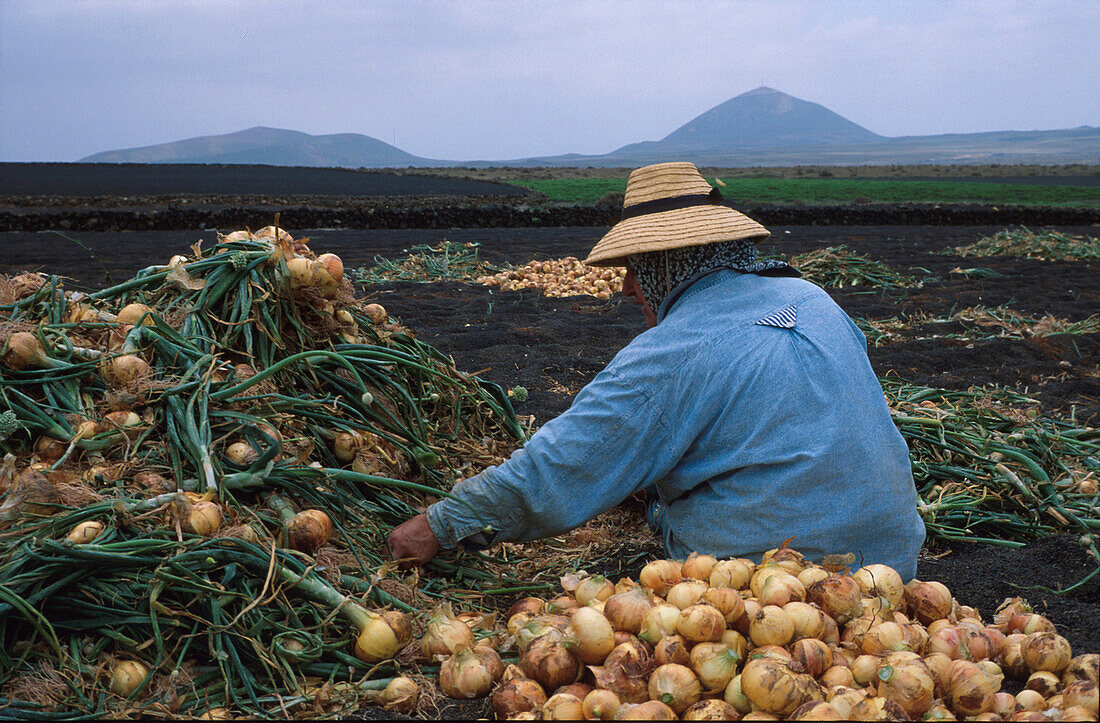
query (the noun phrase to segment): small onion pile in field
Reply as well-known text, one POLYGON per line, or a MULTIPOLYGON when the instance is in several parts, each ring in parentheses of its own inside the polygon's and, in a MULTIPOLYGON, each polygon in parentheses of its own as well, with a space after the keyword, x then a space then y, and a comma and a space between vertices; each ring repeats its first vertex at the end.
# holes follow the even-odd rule
POLYGON ((66 292, 56 276, 27 275, 0 279, 0 581, 0 715, 59 717, 75 714, 117 716, 130 709, 150 715, 222 715, 226 707, 251 716, 287 715, 346 694, 384 693, 398 669, 390 662, 412 635, 418 594, 447 595, 459 578, 464 592, 503 582, 480 562, 434 561, 417 591, 388 575, 382 547, 389 531, 462 478, 503 459, 525 436, 502 389, 457 371, 450 360, 392 320, 381 306, 356 301, 335 254, 317 255, 282 229, 222 236, 213 249, 145 269, 123 284, 89 294, 66 292))
POLYGON ((621 267, 590 267, 574 257, 542 261, 532 261, 521 267, 478 278, 478 283, 507 290, 514 290, 530 288, 537 289, 548 297, 562 297, 586 294, 605 301, 621 291, 626 269, 621 267))
POLYGON ((694 554, 685 561, 656 560, 643 567, 637 583, 627 577, 615 583, 601 576, 563 576, 564 594, 552 600, 524 597, 509 609, 505 628, 478 641, 464 621, 445 608, 435 613, 421 642, 424 656, 442 662, 438 683, 447 696, 470 699, 490 695, 497 719, 647 720, 1097 720, 1098 654, 1076 655, 1051 622, 1018 599, 1006 600, 990 620, 957 601, 941 582, 914 580, 904 586, 898 573, 885 565, 867 565, 850 574, 812 564, 794 550, 782 546, 765 554, 762 563, 694 554), (1006 677, 1025 683, 1016 696, 1001 690, 1006 677), (506 665, 500 653, 516 649, 517 663, 506 665))

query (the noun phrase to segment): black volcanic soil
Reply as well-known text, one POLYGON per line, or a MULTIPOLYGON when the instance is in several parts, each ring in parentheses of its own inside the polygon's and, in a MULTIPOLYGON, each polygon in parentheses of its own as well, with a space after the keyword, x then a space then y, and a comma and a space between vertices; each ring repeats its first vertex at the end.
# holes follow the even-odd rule
MULTIPOLYGON (((425 340, 454 357, 459 367, 511 388, 519 384, 529 389, 529 400, 516 405, 518 413, 535 415, 540 424, 567 409, 573 395, 645 326, 638 309, 623 299, 601 302, 590 297, 548 298, 533 291, 505 292, 480 286, 450 282, 431 284, 398 283, 361 289, 425 340)), ((999 227, 901 226, 773 226, 773 239, 762 245, 762 253, 787 255, 840 243, 925 281, 922 287, 883 292, 848 288, 830 293, 851 316, 881 319, 921 310, 940 315, 965 306, 1010 304, 1015 310, 1037 318, 1047 313, 1079 321, 1100 310, 1100 285, 1096 263, 1042 261, 1011 258, 964 258, 936 253, 997 231, 999 227), (986 267, 998 273, 998 278, 977 279, 949 273, 956 268, 986 267)), ((1041 402, 1046 415, 1077 418, 1078 424, 1100 424, 1100 334, 978 341, 971 344, 942 339, 909 339, 903 338, 869 351, 878 375, 894 374, 917 383, 961 389, 974 385, 1000 384, 1025 390, 1041 402)), ((1030 587, 1065 588, 1083 578, 1095 565, 1072 536, 1061 536, 1016 549, 961 544, 926 551, 919 562, 918 577, 944 581, 962 603, 977 606, 988 621, 1003 598, 1020 594, 1053 620, 1077 652, 1100 652, 1100 577, 1064 597, 1030 587)), ((0 273, 33 267, 72 277, 83 285, 103 285, 102 264, 118 282, 148 264, 162 263, 198 239, 213 240, 213 232, 66 233, 70 241, 49 233, 0 233, 0 273)), ((396 257, 411 246, 445 240, 479 243, 482 258, 498 263, 523 263, 534 258, 583 257, 606 228, 558 228, 417 230, 298 230, 297 236, 311 236, 313 250, 338 252, 349 268, 369 264, 375 256, 396 257)), ((443 717, 485 715, 484 703, 443 707, 443 717)), ((1095 227, 1062 229, 1096 236, 1095 227)))

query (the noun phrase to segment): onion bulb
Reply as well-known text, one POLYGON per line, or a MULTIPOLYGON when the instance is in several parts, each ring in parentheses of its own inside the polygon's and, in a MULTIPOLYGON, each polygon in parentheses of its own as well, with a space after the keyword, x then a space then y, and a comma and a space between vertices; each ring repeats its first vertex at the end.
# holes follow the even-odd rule
POLYGON ((1047 619, 1041 615, 1034 613, 1027 613, 1014 616, 1007 624, 1005 628, 1006 633, 1020 632, 1025 634, 1029 634, 1037 632, 1056 632, 1054 625, 1047 619))
POLYGON ((363 310, 367 316, 376 326, 385 324, 389 318, 388 313, 384 307, 380 304, 372 303, 365 306, 363 310))
POLYGON ((439 683, 441 690, 450 697, 464 699, 478 698, 487 695, 503 670, 503 665, 496 653, 485 645, 461 650, 445 660, 440 668, 439 683))
POLYGON ((1071 659, 1062 674, 1062 681, 1065 686, 1078 681, 1085 680, 1100 684, 1100 654, 1093 653, 1079 655, 1071 659))
POLYGON ((840 625, 844 624, 862 615, 862 599, 859 586, 851 576, 832 574, 827 577, 814 583, 806 592, 806 601, 817 605, 840 625))
POLYGON ((502 683, 492 694, 492 706, 497 718, 502 720, 511 718, 518 713, 528 711, 533 712, 540 711, 547 700, 546 693, 537 682, 525 677, 516 677, 502 683))
POLYGON ((924 582, 913 578, 905 587, 904 599, 911 613, 923 624, 928 625, 936 620, 947 618, 952 611, 952 597, 948 587, 936 581, 924 582))
POLYGON ((718 561, 716 558, 710 555, 691 552, 682 565, 681 571, 682 577, 708 582, 711 574, 718 561))
POLYGON ((117 695, 124 697, 130 697, 150 673, 149 669, 141 662, 133 660, 124 660, 119 662, 112 668, 109 686, 110 690, 117 695))
POLYGON ((850 669, 856 683, 860 686, 872 685, 880 662, 880 657, 873 655, 862 654, 858 656, 851 662, 850 669))
POLYGON ((545 702, 541 710, 543 720, 584 720, 583 701, 575 695, 567 693, 556 693, 545 702))
POLYGON ((598 688, 588 693, 582 701, 582 712, 585 720, 612 720, 622 703, 614 691, 598 688))
POLYGON ((686 608, 699 603, 708 589, 707 583, 696 579, 686 579, 672 586, 665 596, 667 602, 682 610, 686 608))
POLYGON ((311 287, 315 284, 317 280, 315 270, 313 264, 310 260, 303 257, 297 257, 286 261, 286 265, 288 270, 290 289, 295 290, 311 287))
POLYGON ((614 584, 601 575, 594 575, 582 579, 573 593, 577 603, 581 606, 585 606, 596 600, 605 601, 611 597, 614 592, 614 584))
POLYGON ((906 712, 911 719, 918 719, 931 707, 934 697, 934 684, 931 672, 920 659, 908 659, 893 655, 889 655, 883 660, 876 673, 878 695, 895 702, 906 712))
POLYGON ((106 358, 100 364, 100 371, 105 380, 116 386, 123 386, 134 382, 151 374, 151 366, 139 356, 131 354, 125 354, 118 356, 106 358))
POLYGON ((641 585, 658 595, 664 595, 678 582, 682 579, 682 566, 679 562, 661 559, 647 563, 640 572, 639 581, 641 585))
POLYGON ((804 703, 823 699, 821 691, 811 676, 794 672, 786 663, 766 657, 749 660, 741 674, 741 689, 754 708, 781 717, 789 716, 792 712, 804 703))
POLYGON ((770 605, 762 607, 749 624, 749 639, 758 646, 769 645, 775 645, 784 646, 790 642, 794 634, 794 623, 783 609, 777 606, 770 605))
POLYGON ((386 686, 374 699, 381 704, 385 710, 392 710, 406 714, 410 713, 416 706, 420 693, 420 685, 410 678, 405 676, 393 677, 386 686))
POLYGON ((810 565, 804 555, 796 550, 787 547, 787 540, 777 548, 765 552, 762 557, 762 565, 771 564, 777 565, 793 575, 796 575, 810 565))
POLYGON ((757 600, 763 606, 770 605, 783 606, 792 601, 803 601, 806 596, 806 590, 798 578, 786 573, 776 573, 764 577, 757 593, 757 600))
POLYGON ((226 446, 224 454, 228 460, 237 465, 247 467, 254 463, 259 457, 259 453, 248 443, 241 441, 237 441, 226 446))
POLYGON ((793 639, 810 638, 816 638, 821 639, 827 629, 826 616, 819 608, 808 603, 797 601, 792 601, 783 606, 784 611, 788 616, 794 626, 793 639))
POLYGON ((731 679, 723 694, 723 700, 736 710, 739 714, 743 715, 752 711, 752 704, 743 693, 741 690, 741 675, 739 674, 731 679))
POLYGON ((708 693, 715 693, 725 689, 729 682, 737 672, 741 657, 728 646, 721 643, 702 642, 695 645, 690 652, 690 667, 695 673, 704 691, 708 693))
POLYGON ((648 685, 649 695, 652 700, 657 700, 667 705, 678 715, 699 699, 702 691, 700 681, 694 672, 688 667, 674 663, 660 666, 654 670, 649 679, 648 685))
POLYGON ((635 704, 623 703, 617 712, 615 718, 619 720, 676 720, 676 712, 670 707, 658 700, 650 700, 643 703, 635 704))
POLYGON ((574 654, 585 664, 597 664, 603 661, 615 646, 613 629, 611 624, 603 614, 590 607, 580 607, 573 615, 569 625, 568 645, 574 654))
POLYGON ((725 619, 719 611, 712 606, 704 604, 690 606, 682 610, 676 624, 676 632, 691 642, 706 642, 719 640, 725 631, 725 619))
POLYGON ((999 690, 1000 684, 999 680, 985 671, 973 662, 964 660, 954 660, 943 673, 945 681, 946 703, 958 714, 972 716, 987 712, 992 704, 992 697, 999 690))
POLYGON ((833 653, 827 644, 820 640, 812 638, 804 638, 793 643, 790 647, 791 658, 802 666, 812 677, 817 678, 833 666, 833 653))
MULTIPOLYGON (((510 621, 516 615, 520 613, 530 613, 537 614, 543 612, 545 605, 545 601, 534 597, 525 597, 513 604, 506 613, 505 618, 510 621)), ((510 633, 514 632, 509 630, 510 633)))
POLYGON ((1098 697, 1098 685, 1092 681, 1082 680, 1070 684, 1062 690, 1063 701, 1066 708, 1077 706, 1083 708, 1095 720, 1098 715, 1098 705, 1100 701, 1098 697))
POLYGON ((685 710, 681 716, 681 720, 696 721, 707 721, 711 720, 722 721, 738 720, 742 716, 737 710, 723 700, 719 699, 699 700, 685 710))
POLYGON ((1038 670, 1030 675, 1025 684, 1026 688, 1037 692, 1045 698, 1048 698, 1057 693, 1060 687, 1060 682, 1057 676, 1049 671, 1038 670))
POLYGON ((716 588, 728 588, 738 590, 742 590, 747 588, 754 572, 755 566, 751 561, 742 559, 721 560, 712 568, 709 580, 710 586, 716 588))
POLYGON ((910 649, 905 640, 904 630, 896 623, 888 621, 874 626, 862 636, 861 649, 864 654, 879 656, 884 656, 892 652, 910 649))
POLYGON ((739 592, 729 588, 709 588, 703 596, 702 601, 715 607, 723 616, 727 623, 731 623, 741 617, 744 613, 744 602, 739 592))
POLYGON ((1015 697, 1016 704, 1024 710, 1031 711, 1042 711, 1046 706, 1045 698, 1037 691, 1030 689, 1025 689, 1017 693, 1015 697))
POLYGON ((92 542, 104 531, 105 526, 102 522, 94 520, 88 520, 75 525, 67 535, 67 539, 75 544, 87 544, 92 542))
POLYGON ((220 507, 212 501, 199 501, 191 505, 186 517, 180 521, 183 531, 206 537, 210 536, 219 530, 223 522, 223 515, 220 507))
POLYGON ((533 641, 520 657, 520 667, 527 676, 538 682, 547 690, 555 690, 560 687, 576 681, 583 669, 580 660, 566 647, 565 643, 551 635, 544 635, 533 641))
POLYGON ((636 587, 613 595, 605 601, 604 614, 615 630, 636 634, 640 631, 646 614, 653 606, 649 593, 641 587, 636 587))
POLYGON ((455 617, 450 603, 443 603, 432 612, 427 623, 424 634, 421 639, 421 648, 423 656, 431 661, 450 656, 462 650, 473 647, 475 642, 473 632, 468 625, 455 617))
POLYGON ((382 614, 371 611, 364 610, 363 620, 359 624, 359 631, 354 644, 354 655, 364 662, 372 664, 393 658, 409 640, 411 636, 411 627, 405 615, 398 611, 388 611, 382 614))
POLYGON ((137 303, 132 303, 123 307, 118 313, 116 319, 117 323, 125 325, 133 325, 154 326, 154 310, 145 304, 137 303))
POLYGON ((1029 635, 1021 644, 1021 652, 1026 663, 1033 671, 1050 671, 1054 673, 1059 673, 1067 667, 1072 657, 1070 644, 1064 637, 1051 632, 1037 632, 1029 635))
POLYGON ((834 665, 823 672, 818 679, 821 685, 828 689, 839 687, 853 688, 857 685, 851 670, 848 666, 840 665, 834 665))
POLYGON ((333 534, 334 528, 331 518, 323 511, 315 509, 307 509, 296 514, 287 524, 288 543, 292 549, 311 554, 329 542, 333 534))
POLYGON ((28 369, 46 368, 51 366, 51 360, 47 355, 38 338, 31 332, 20 331, 10 334, 5 343, 0 343, 0 364, 16 371, 22 371, 28 369))
POLYGON ((887 600, 891 607, 897 607, 904 597, 905 587, 899 574, 892 568, 883 564, 869 564, 859 569, 851 575, 859 586, 863 595, 869 597, 881 597, 887 600))
POLYGON ((679 634, 663 636, 654 649, 654 659, 658 665, 673 663, 684 665, 690 665, 689 642, 679 634))
POLYGON ((658 603, 649 609, 644 616, 638 635, 641 640, 653 644, 659 641, 664 636, 675 633, 681 612, 677 607, 664 603, 658 603))

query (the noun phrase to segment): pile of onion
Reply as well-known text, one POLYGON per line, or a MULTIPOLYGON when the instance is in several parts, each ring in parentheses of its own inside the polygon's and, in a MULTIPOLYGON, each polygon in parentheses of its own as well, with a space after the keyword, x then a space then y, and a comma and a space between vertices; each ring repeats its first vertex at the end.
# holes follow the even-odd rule
POLYGON ((567 257, 563 259, 540 261, 532 261, 522 267, 479 278, 478 283, 507 290, 530 288, 539 289, 545 296, 558 297, 586 294, 604 300, 621 291, 626 268, 620 267, 609 268, 588 266, 574 257, 567 257))
POLYGON ((497 718, 534 719, 840 720, 943 719, 1009 720, 1030 719, 1095 720, 1099 655, 1076 655, 1050 622, 1018 600, 1007 601, 987 623, 976 609, 960 604, 940 582, 914 580, 905 585, 895 569, 873 563, 848 574, 827 570, 784 545, 767 553, 762 562, 694 555, 684 561, 656 560, 644 565, 637 582, 626 577, 615 583, 600 576, 567 575, 561 579, 565 593, 553 599, 525 598, 511 606, 495 639, 516 650, 520 660, 501 673, 484 645, 469 647, 472 636, 454 624, 450 608, 434 613, 423 643, 425 655, 446 660, 444 691, 459 698, 490 694, 497 718), (1007 676, 1026 686, 1017 696, 1001 690, 1007 676))

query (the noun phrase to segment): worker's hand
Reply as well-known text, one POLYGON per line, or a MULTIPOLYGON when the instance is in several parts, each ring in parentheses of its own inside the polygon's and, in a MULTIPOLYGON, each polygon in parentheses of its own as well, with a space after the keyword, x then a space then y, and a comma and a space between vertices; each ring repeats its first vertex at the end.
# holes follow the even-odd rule
POLYGON ((420 564, 424 564, 433 558, 440 548, 440 544, 429 526, 426 514, 422 513, 408 520, 397 527, 390 533, 388 540, 388 546, 390 554, 395 560, 406 560, 420 564))

